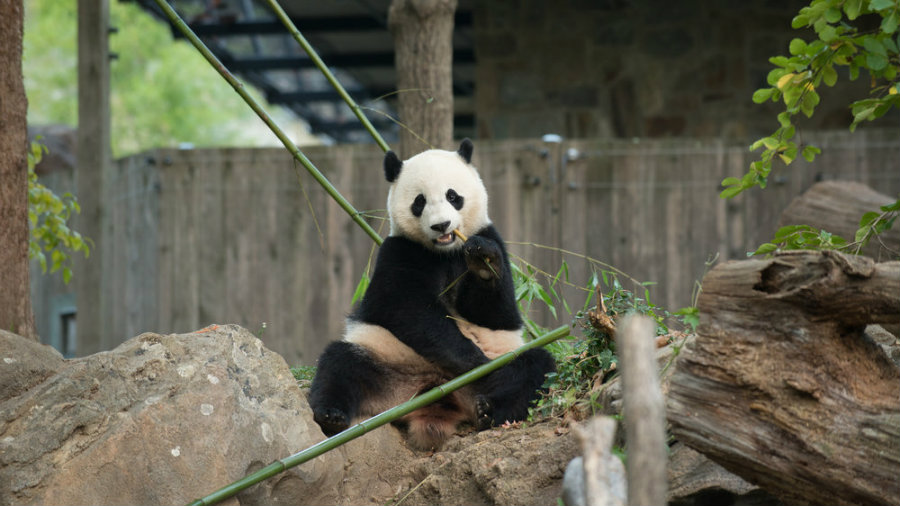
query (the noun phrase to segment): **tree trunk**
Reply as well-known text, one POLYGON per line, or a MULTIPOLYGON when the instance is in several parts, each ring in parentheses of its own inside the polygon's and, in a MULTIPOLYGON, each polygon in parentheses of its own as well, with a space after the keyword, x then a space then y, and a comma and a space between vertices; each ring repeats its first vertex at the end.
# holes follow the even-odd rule
POLYGON ((30 297, 28 246, 29 241, 27 175, 27 105, 22 72, 22 51, 24 8, 22 0, 0 1, 0 89, 0 328, 33 339, 37 339, 30 297))
POLYGON ((900 469, 900 369, 864 332, 867 323, 900 322, 900 262, 876 263, 869 258, 845 255, 831 251, 794 251, 771 258, 729 262, 715 268, 703 279, 703 291, 698 301, 701 317, 697 338, 678 358, 669 393, 669 417, 676 437, 736 474, 763 487, 789 504, 899 504, 900 494, 897 480, 900 469))
POLYGON ((452 49, 452 37, 454 26, 454 16, 457 0, 393 0, 388 12, 388 23, 394 39, 398 97, 398 114, 401 127, 398 154, 404 159, 426 149, 433 148, 450 149, 453 139, 452 49))

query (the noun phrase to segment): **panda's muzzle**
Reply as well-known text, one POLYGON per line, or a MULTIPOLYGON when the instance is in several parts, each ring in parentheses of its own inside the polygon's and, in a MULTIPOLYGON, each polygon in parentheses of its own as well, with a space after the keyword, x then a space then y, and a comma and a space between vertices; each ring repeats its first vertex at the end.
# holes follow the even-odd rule
POLYGON ((443 233, 444 234, 433 240, 435 243, 442 246, 448 245, 454 242, 456 238, 452 231, 450 233, 446 233, 450 225, 450 221, 446 221, 439 223, 435 224, 430 227, 434 231, 443 233))

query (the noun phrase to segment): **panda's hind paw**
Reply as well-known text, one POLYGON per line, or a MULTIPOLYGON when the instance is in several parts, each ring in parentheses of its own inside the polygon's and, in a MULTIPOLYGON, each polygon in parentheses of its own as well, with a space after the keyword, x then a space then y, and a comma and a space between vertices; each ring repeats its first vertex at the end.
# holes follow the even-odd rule
POLYGON ((320 427, 324 434, 329 437, 341 432, 349 427, 349 418, 345 413, 338 409, 334 408, 327 408, 314 412, 314 419, 320 427))
POLYGON ((477 430, 484 430, 490 428, 493 424, 493 405, 487 397, 479 395, 475 398, 476 416, 475 426, 477 430))

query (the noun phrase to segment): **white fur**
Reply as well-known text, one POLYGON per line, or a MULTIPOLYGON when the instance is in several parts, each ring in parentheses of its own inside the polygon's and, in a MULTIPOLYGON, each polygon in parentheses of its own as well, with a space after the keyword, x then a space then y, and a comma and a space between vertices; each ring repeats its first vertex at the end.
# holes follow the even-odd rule
POLYGON ((524 344, 522 335, 523 329, 513 330, 493 330, 478 326, 462 319, 456 318, 457 325, 462 334, 469 339, 479 347, 486 357, 492 360, 502 355, 518 348, 524 344))
POLYGON ((435 369, 426 360, 407 345, 395 337, 392 332, 378 325, 348 320, 343 340, 363 346, 379 358, 379 362, 416 369, 429 370, 435 369))
POLYGON ((458 230, 466 236, 472 235, 491 223, 488 214, 488 197, 485 187, 474 166, 467 164, 456 151, 428 150, 405 161, 397 178, 390 187, 387 204, 391 227, 390 235, 406 237, 435 249, 452 249, 461 247, 462 241, 457 239, 445 246, 437 246, 434 241, 443 233, 430 229, 432 225, 448 221, 450 225, 447 231, 458 230), (461 210, 456 210, 446 199, 447 189, 452 189, 465 199, 461 210), (411 206, 419 193, 426 197, 426 205, 420 218, 412 214, 411 206))
MULTIPOLYGON (((388 330, 378 325, 364 323, 348 320, 347 326, 343 340, 363 346, 379 358, 381 362, 411 370, 431 371, 434 367, 429 362, 419 355, 411 348, 398 339, 388 330)), ((514 350, 523 345, 522 330, 493 330, 478 326, 458 317, 453 317, 461 333, 477 345, 489 359, 493 359, 503 354, 514 350)))

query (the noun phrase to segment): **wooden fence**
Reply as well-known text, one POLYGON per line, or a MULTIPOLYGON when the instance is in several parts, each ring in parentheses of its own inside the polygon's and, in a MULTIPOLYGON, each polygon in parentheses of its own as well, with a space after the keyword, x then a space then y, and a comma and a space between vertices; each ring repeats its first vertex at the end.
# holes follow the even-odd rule
MULTIPOLYGON (((143 332, 186 332, 214 323, 239 323, 255 332, 291 364, 312 364, 327 342, 339 338, 354 289, 376 253, 372 242, 282 149, 157 150, 121 160, 108 197, 109 215, 103 247, 106 328, 93 333, 79 328, 80 339, 104 333, 113 344, 143 332)), ((818 179, 859 180, 892 197, 900 192, 900 131, 868 129, 852 135, 845 132, 816 134, 808 139, 824 150, 814 164, 799 162, 775 174, 768 189, 751 191, 727 202, 718 198, 722 178, 743 174, 753 157, 745 146, 713 140, 575 140, 552 144, 536 140, 476 141, 474 163, 480 169, 490 195, 490 214, 515 256, 555 275, 565 259, 571 285, 561 289, 573 310, 580 308, 587 294, 583 289, 593 269, 605 268, 583 256, 618 268, 637 280, 657 283, 650 289, 653 302, 673 311, 690 304, 693 285, 704 276, 707 261, 740 258, 773 235, 780 211, 818 179)), ((381 167, 383 155, 374 144, 305 148, 305 153, 384 236, 388 232, 383 209, 387 187, 381 167)), ((536 318, 555 325, 545 311, 535 311, 536 318)), ((559 323, 572 320, 560 305, 559 323)))

